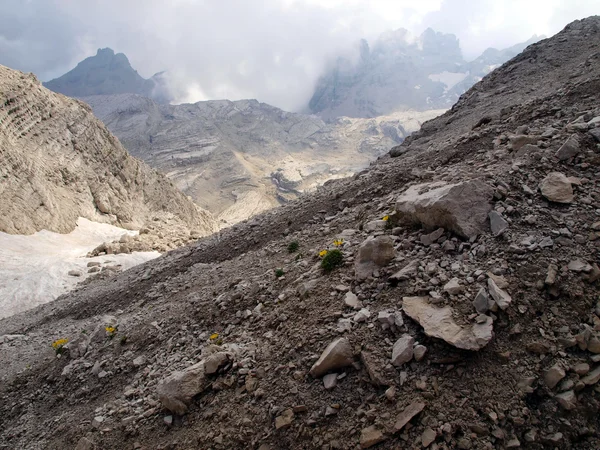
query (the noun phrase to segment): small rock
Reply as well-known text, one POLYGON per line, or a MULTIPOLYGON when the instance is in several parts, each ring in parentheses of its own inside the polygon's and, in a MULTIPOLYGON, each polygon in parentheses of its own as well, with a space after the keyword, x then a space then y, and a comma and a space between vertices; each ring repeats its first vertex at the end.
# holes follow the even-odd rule
POLYGON ((572 410, 576 408, 577 404, 577 398, 574 391, 570 390, 556 395, 555 398, 561 407, 567 410, 572 410))
POLYGON ((100 428, 105 420, 105 417, 103 416, 97 416, 93 418, 92 422, 92 426, 95 430, 96 429, 100 428))
POLYGON ((557 172, 550 172, 544 179, 540 185, 540 188, 542 195, 551 201, 559 203, 572 203, 574 199, 573 189, 569 180, 563 173, 557 172))
POLYGON ((419 262, 415 260, 416 261, 412 261, 399 271, 394 274, 389 278, 392 280, 399 281, 403 281, 408 280, 413 278, 417 275, 419 264, 419 262))
POLYGON ((517 448, 521 446, 521 444, 519 440, 515 437, 516 438, 512 438, 506 442, 506 448, 517 448))
POLYGON ((363 308, 355 314, 354 319, 353 317, 354 322, 359 323, 366 322, 370 316, 371 315, 370 311, 366 308, 363 308))
POLYGON ((509 226, 508 222, 496 211, 492 210, 489 214, 490 226, 493 236, 499 236, 504 233, 504 232, 509 226))
POLYGON ((550 264, 548 267, 547 272, 547 276, 545 280, 545 284, 551 286, 555 284, 558 271, 558 267, 554 264, 550 264))
POLYGON ((77 270, 70 270, 69 272, 68 270, 68 275, 70 276, 77 277, 81 277, 83 273, 77 270))
POLYGON ((590 372, 590 368, 589 364, 585 363, 579 363, 573 367, 573 371, 576 373, 581 376, 585 375, 590 372))
POLYGON ((378 320, 382 325, 385 329, 395 327, 400 327, 404 325, 403 319, 401 313, 397 312, 383 310, 378 313, 378 320))
POLYGON ((388 224, 388 222, 383 220, 375 220, 366 223, 364 229, 369 232, 379 231, 381 230, 385 230, 388 224))
POLYGON ((385 440, 384 434, 373 425, 365 428, 361 431, 360 441, 360 445, 362 449, 369 448, 385 440))
POLYGON ((416 361, 421 361, 424 357, 427 351, 427 347, 423 345, 416 345, 414 348, 414 357, 416 361))
POLYGON ((310 374, 314 377, 319 377, 330 371, 350 366, 354 363, 352 348, 348 340, 344 338, 338 338, 329 344, 315 364, 311 367, 310 374))
POLYGON ((552 389, 566 376, 564 369, 558 365, 554 365, 544 373, 544 380, 547 386, 552 389))
POLYGON ((394 432, 398 432, 402 430, 407 423, 414 417, 422 412, 425 407, 425 404, 420 402, 413 402, 402 411, 398 416, 394 425, 394 432))
POLYGON ((421 438, 422 446, 426 448, 435 441, 436 437, 436 432, 430 428, 429 427, 424 430, 424 431, 421 436, 421 438))
POLYGON ((474 307, 478 313, 483 314, 487 313, 489 309, 489 305, 490 301, 489 296, 485 288, 481 288, 477 294, 473 302, 474 307))
POLYGON ((451 295, 456 295, 460 293, 464 290, 464 286, 460 285, 459 282, 458 278, 452 278, 449 282, 445 284, 443 288, 445 292, 446 292, 451 295))
POLYGON ((94 450, 97 448, 95 444, 92 441, 85 437, 82 437, 78 442, 76 447, 75 450, 94 450))
POLYGON ((577 135, 571 135, 563 144, 556 153, 555 155, 560 161, 564 161, 572 158, 580 153, 580 144, 577 135))
POLYGON ((412 360, 414 352, 413 347, 415 342, 413 337, 407 334, 396 341, 393 347, 392 358, 392 364, 398 367, 412 360))
POLYGON ((344 301, 346 305, 354 309, 358 309, 362 308, 362 303, 361 303, 356 295, 350 291, 348 292, 347 292, 344 298, 344 301))
POLYGON ((498 287, 492 278, 488 278, 488 288, 490 295, 494 300, 500 309, 505 310, 511 305, 512 299, 510 295, 498 287))
POLYGON ((428 246, 434 243, 443 235, 445 231, 444 228, 438 228, 438 229, 429 234, 425 235, 421 235, 420 239, 423 244, 427 246, 428 246))
POLYGON ((396 393, 396 388, 393 386, 392 386, 387 389, 386 390, 384 394, 389 401, 393 401, 395 397, 396 393))
POLYGON ((140 355, 133 360, 133 364, 135 367, 139 367, 145 364, 146 362, 146 358, 144 355, 140 355))
POLYGON ((363 280, 372 275, 374 270, 387 265, 395 256, 395 252, 392 238, 387 235, 382 235, 374 238, 370 237, 363 242, 359 248, 358 254, 355 261, 355 273, 358 280, 363 280))
POLYGON ((574 272, 584 272, 588 273, 592 271, 592 266, 586 262, 578 258, 578 259, 573 260, 568 263, 568 269, 574 272))
POLYGON ((173 417, 172 415, 168 415, 163 418, 164 423, 169 426, 171 426, 173 423, 173 417))
POLYGON ((492 338, 493 334, 493 322, 491 317, 487 317, 485 323, 468 326, 461 326, 456 323, 453 317, 453 309, 448 306, 441 308, 431 305, 428 297, 403 297, 403 309, 406 314, 421 325, 427 335, 445 340, 448 343, 458 348, 469 350, 478 350, 487 345, 492 338))
POLYGON ((299 294, 301 298, 307 297, 311 291, 312 291, 318 286, 319 282, 318 280, 311 280, 301 284, 298 288, 298 294, 299 294))
POLYGON ((586 376, 580 380, 586 385, 593 385, 599 382, 600 380, 600 365, 594 369, 586 376))
POLYGON ((328 374, 323 377, 323 383, 326 390, 330 390, 334 388, 337 384, 337 380, 338 374, 336 373, 330 373, 332 374, 328 374))
POLYGON ((277 430, 281 429, 285 429, 290 427, 294 418, 294 413, 292 409, 288 408, 283 411, 280 415, 275 418, 275 427, 277 430))

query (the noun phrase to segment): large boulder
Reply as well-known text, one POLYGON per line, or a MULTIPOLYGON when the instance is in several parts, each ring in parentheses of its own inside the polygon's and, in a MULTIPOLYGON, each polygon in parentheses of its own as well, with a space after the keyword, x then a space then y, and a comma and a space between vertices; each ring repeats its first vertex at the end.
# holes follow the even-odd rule
POLYGON ((355 273, 358 280, 363 280, 372 275, 373 271, 388 264, 395 256, 395 252, 392 238, 387 235, 382 235, 374 238, 372 237, 367 238, 361 245, 355 263, 355 273))
POLYGON ((435 182, 416 185, 411 187, 398 198, 396 205, 396 210, 400 221, 406 223, 418 223, 428 229, 435 229, 441 227, 451 230, 457 234, 466 238, 470 238, 480 234, 488 228, 487 219, 492 207, 491 202, 494 191, 492 187, 479 180, 472 180, 451 184, 444 182, 435 182))
POLYGON ((458 348, 468 350, 479 350, 488 344, 493 335, 493 322, 490 316, 479 316, 485 318, 483 322, 465 326, 461 326, 454 321, 452 308, 447 306, 442 308, 431 305, 428 297, 403 297, 403 309, 406 314, 421 325, 428 336, 439 338, 458 348))

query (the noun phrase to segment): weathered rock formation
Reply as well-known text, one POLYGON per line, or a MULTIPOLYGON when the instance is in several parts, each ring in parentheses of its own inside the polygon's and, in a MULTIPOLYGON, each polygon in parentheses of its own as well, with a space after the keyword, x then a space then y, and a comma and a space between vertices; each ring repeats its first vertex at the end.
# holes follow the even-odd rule
POLYGON ((78 216, 131 229, 140 228, 154 216, 169 213, 176 215, 190 228, 205 236, 216 230, 216 223, 209 213, 199 208, 188 198, 176 189, 170 181, 140 161, 130 156, 120 143, 92 113, 89 107, 83 103, 49 91, 31 74, 25 74, 0 65, 0 198, 0 231, 16 234, 30 234, 42 229, 64 233, 74 230, 78 216))

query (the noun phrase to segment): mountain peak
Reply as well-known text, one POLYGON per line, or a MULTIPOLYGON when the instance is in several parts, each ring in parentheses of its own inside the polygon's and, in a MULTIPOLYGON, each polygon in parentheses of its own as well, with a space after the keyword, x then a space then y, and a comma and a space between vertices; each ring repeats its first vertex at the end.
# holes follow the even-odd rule
POLYGON ((99 48, 97 51, 96 57, 97 56, 103 56, 107 55, 114 56, 115 54, 114 50, 108 47, 104 48, 99 48))
POLYGON ((94 95, 107 95, 129 93, 137 94, 152 98, 161 103, 168 103, 170 100, 163 76, 156 76, 149 79, 143 79, 131 65, 125 53, 115 53, 113 49, 107 47, 98 49, 96 54, 85 59, 77 64, 75 68, 60 77, 44 83, 44 86, 56 92, 73 97, 82 97, 94 95))

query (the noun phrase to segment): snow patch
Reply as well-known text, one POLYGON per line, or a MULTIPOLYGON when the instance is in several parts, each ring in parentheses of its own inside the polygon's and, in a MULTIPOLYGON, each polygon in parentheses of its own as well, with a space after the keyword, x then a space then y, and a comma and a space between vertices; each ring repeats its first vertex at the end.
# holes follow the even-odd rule
POLYGON ((104 266, 109 260, 111 265, 120 264, 124 270, 159 256, 159 252, 135 252, 131 254, 106 255, 87 259, 86 254, 102 243, 117 240, 125 234, 132 236, 136 235, 138 231, 129 231, 107 224, 93 222, 83 218, 79 218, 75 229, 70 234, 61 234, 43 230, 31 235, 13 235, 0 232, 0 318, 7 317, 51 301, 74 288, 77 283, 83 281, 88 275, 87 263, 91 261, 99 262, 104 266), (69 276, 68 272, 74 270, 80 272, 80 277, 69 276))

